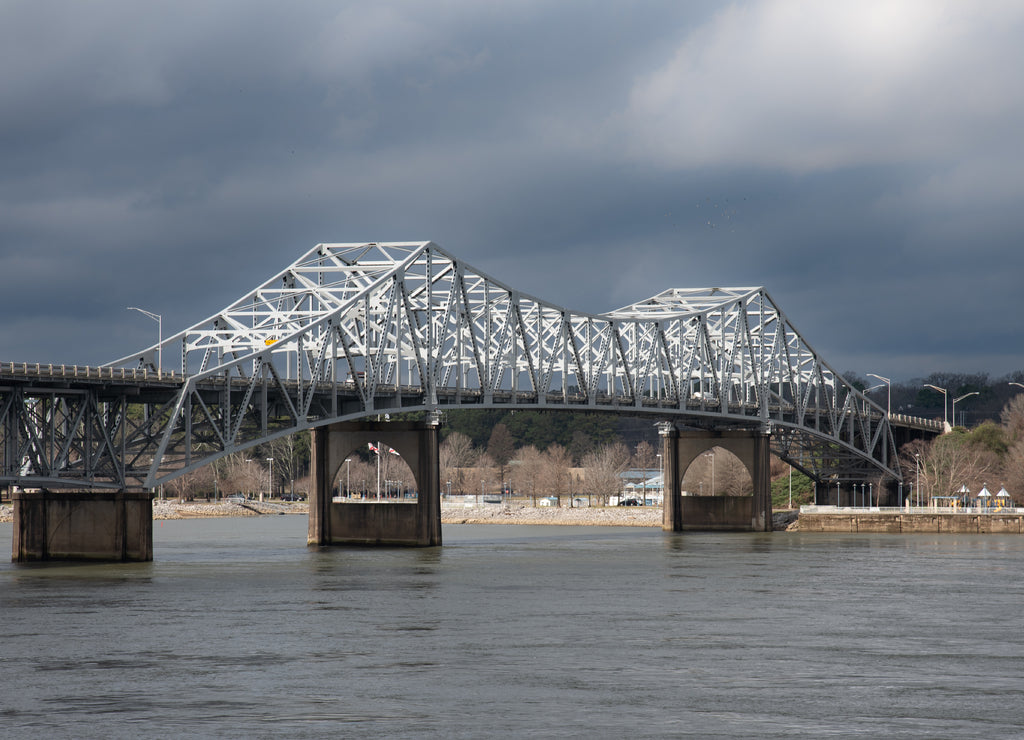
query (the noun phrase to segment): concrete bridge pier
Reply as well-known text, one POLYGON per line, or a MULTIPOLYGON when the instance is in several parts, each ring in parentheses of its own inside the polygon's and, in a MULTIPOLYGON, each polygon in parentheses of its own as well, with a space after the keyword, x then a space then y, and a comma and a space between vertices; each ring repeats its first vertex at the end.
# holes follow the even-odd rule
POLYGON ((402 422, 342 422, 312 430, 312 481, 309 508, 308 545, 358 544, 363 545, 436 546, 442 545, 440 506, 440 484, 438 422, 435 415, 424 423, 402 422), (333 501, 333 483, 347 455, 380 441, 396 450, 413 471, 417 486, 416 502, 333 501))
POLYGON ((690 530, 731 530, 767 532, 772 530, 772 515, 770 481, 770 435, 758 432, 720 431, 681 432, 670 423, 663 423, 661 427, 665 481, 663 511, 663 530, 678 532, 690 530), (685 471, 694 460, 711 447, 720 447, 736 455, 746 466, 753 484, 753 496, 682 496, 682 480, 685 471))
POLYGON ((55 491, 28 492, 20 491, 13 493, 14 515, 14 528, 11 559, 16 562, 45 561, 153 561, 152 494, 146 492, 100 491, 73 492, 55 491))

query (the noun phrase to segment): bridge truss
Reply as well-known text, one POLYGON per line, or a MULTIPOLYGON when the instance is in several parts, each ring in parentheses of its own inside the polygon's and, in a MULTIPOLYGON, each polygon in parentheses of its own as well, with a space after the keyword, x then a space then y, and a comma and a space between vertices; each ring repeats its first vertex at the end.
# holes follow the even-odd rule
POLYGON ((72 409, 53 392, 32 395, 24 384, 0 387, 6 465, 2 480, 39 478, 53 484, 152 487, 223 456, 278 437, 336 421, 414 411, 434 414, 457 408, 522 408, 627 413, 672 422, 683 428, 746 429, 771 433, 773 451, 817 480, 900 477, 898 458, 886 413, 834 372, 797 332, 763 288, 675 289, 605 314, 579 313, 525 294, 482 273, 431 242, 319 244, 268 281, 213 316, 99 370, 101 394, 87 381, 77 389, 87 397, 72 409), (120 382, 116 378, 143 372, 146 381, 120 382))

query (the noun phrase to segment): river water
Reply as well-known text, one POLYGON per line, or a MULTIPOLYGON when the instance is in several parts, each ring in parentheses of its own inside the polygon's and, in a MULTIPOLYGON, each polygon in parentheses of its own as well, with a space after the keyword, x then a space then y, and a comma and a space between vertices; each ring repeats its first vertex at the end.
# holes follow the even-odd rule
MULTIPOLYGON (((0 564, 0 613, 4 622, 0 666, 0 737, 365 737, 414 738, 547 737, 821 737, 971 738, 1024 737, 1024 536, 994 536, 665 533, 657 529, 494 525, 445 525, 443 549, 306 548, 305 516, 155 522, 155 562, 128 565, 0 564)), ((10 543, 11 524, 3 524, 0 541, 10 543)))

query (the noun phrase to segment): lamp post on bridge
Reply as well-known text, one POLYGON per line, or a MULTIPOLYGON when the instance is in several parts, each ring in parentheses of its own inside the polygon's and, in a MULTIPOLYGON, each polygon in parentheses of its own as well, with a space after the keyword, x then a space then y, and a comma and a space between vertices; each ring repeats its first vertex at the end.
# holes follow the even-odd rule
POLYGON ((970 392, 952 400, 951 409, 953 423, 954 427, 956 425, 955 406, 956 403, 965 399, 971 396, 979 395, 979 392, 970 392))
POLYGON ((944 431, 949 430, 949 425, 948 416, 946 415, 947 409, 948 390, 931 384, 924 384, 924 386, 933 389, 942 393, 944 398, 943 407, 944 405, 944 431))
POLYGON ((873 377, 883 382, 887 387, 887 412, 886 410, 887 419, 891 414, 891 383, 890 379, 871 373, 867 373, 868 376, 873 377))
POLYGON ((158 322, 157 366, 158 375, 162 375, 162 316, 158 314, 133 306, 129 306, 126 310, 133 310, 141 313, 158 322))

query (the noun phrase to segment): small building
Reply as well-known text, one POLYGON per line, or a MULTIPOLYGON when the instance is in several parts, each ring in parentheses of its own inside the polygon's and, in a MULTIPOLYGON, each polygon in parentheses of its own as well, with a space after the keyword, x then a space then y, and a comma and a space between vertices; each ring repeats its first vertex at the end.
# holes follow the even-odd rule
MULTIPOLYGON (((625 500, 637 500, 641 505, 656 506, 662 505, 664 496, 664 474, 656 474, 652 476, 645 475, 628 481, 624 484, 621 498, 625 500)), ((627 473, 634 473, 637 471, 627 471, 627 473)))

